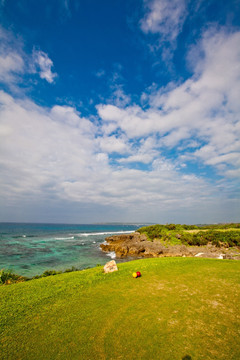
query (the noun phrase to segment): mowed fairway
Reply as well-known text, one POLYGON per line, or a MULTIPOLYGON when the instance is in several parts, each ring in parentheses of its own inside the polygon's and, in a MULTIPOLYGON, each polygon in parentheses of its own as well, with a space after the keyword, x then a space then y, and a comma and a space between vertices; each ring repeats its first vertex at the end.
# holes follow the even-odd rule
POLYGON ((240 360, 240 261, 191 258, 154 258, 119 264, 119 271, 111 274, 103 274, 102 267, 79 272, 67 273, 13 285, 0 287, 0 316, 1 320, 0 353, 0 360, 80 359, 84 360, 119 359, 180 360, 188 354, 192 360, 207 359, 240 360), (140 270, 143 277, 134 279, 131 273, 140 270))

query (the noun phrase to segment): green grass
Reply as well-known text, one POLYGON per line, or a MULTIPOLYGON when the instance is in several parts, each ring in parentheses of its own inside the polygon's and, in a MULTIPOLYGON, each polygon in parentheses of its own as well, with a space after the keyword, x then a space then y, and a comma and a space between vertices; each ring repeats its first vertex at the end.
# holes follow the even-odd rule
MULTIPOLYGON (((210 228, 206 229, 198 229, 188 230, 184 230, 185 232, 192 233, 197 233, 201 231, 205 232, 211 230, 210 228)), ((217 231, 221 232, 236 231, 240 231, 240 228, 228 228, 226 229, 217 229, 217 231)))
POLYGON ((156 258, 140 260, 119 264, 119 272, 103 275, 101 267, 78 272, 66 273, 8 286, 4 285, 0 287, 0 332, 0 360, 7 360, 51 360, 55 359, 88 360, 114 359, 139 360, 143 359, 150 360, 180 360, 188 354, 194 360, 221 359, 240 360, 240 319, 239 310, 240 288, 240 261, 188 258, 156 258), (130 275, 137 270, 142 271, 142 277, 135 279, 130 275))

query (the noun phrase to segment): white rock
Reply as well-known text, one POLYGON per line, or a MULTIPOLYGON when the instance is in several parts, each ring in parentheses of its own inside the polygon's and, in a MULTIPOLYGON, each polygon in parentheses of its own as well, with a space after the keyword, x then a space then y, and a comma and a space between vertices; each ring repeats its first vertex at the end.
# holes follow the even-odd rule
POLYGON ((108 273, 111 272, 118 271, 118 268, 116 262, 113 260, 105 264, 104 269, 104 273, 108 273))

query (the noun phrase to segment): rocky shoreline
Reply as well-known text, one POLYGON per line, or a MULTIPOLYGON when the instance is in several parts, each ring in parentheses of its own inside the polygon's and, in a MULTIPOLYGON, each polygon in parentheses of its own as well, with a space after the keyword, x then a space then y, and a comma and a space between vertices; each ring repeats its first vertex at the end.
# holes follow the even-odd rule
POLYGON ((106 243, 99 245, 104 252, 110 252, 114 251, 116 253, 116 257, 121 258, 128 257, 128 256, 141 258, 142 257, 203 257, 207 258, 230 259, 235 259, 240 260, 240 252, 238 248, 217 247, 211 244, 204 246, 197 246, 175 245, 170 245, 168 246, 164 244, 159 240, 149 241, 146 235, 137 232, 130 234, 114 235, 106 238, 106 243))

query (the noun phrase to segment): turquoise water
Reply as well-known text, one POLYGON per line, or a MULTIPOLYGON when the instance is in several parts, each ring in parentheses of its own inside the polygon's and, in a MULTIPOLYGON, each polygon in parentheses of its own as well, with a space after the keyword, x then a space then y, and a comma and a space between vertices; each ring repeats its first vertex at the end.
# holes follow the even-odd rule
MULTIPOLYGON (((32 276, 41 274, 46 270, 59 270, 63 271, 74 266, 80 269, 96 266, 98 264, 104 264, 116 255, 113 253, 103 253, 100 248, 100 244, 104 242, 105 238, 111 234, 132 232, 143 225, 139 224, 105 224, 83 225, 47 224, 30 224, 8 223, 0 223, 0 269, 9 269, 18 274, 26 276, 32 276)), ((121 260, 117 258, 117 262, 125 261, 130 259, 121 260)))

